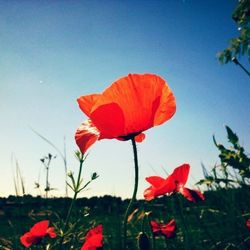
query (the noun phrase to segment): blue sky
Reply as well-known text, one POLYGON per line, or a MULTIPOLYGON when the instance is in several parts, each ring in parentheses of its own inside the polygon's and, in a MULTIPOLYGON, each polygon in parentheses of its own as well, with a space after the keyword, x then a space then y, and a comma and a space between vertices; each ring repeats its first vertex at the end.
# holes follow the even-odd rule
MULTIPOLYGON (((57 154, 52 148, 31 131, 31 127, 50 140, 63 151, 63 138, 66 137, 67 156, 69 170, 77 172, 78 164, 74 157, 74 152, 77 148, 74 139, 75 130, 86 117, 79 109, 76 100, 79 96, 102 91, 115 80, 130 73, 156 73, 167 81, 176 96, 177 106, 177 113, 169 122, 148 131, 146 140, 138 146, 139 153, 140 179, 138 197, 142 197, 143 190, 148 186, 144 179, 150 175, 165 175, 165 171, 170 172, 177 166, 185 162, 190 163, 191 171, 189 178, 189 185, 195 184, 202 176, 201 161, 209 168, 218 162, 218 153, 212 142, 212 135, 215 134, 218 141, 226 143, 226 133, 223 126, 227 124, 238 134, 241 142, 248 152, 250 147, 250 113, 250 92, 249 77, 238 67, 232 64, 221 66, 216 58, 216 53, 228 45, 229 39, 238 35, 236 25, 230 17, 237 3, 237 0, 168 0, 164 1, 140 0, 132 1, 109 0, 105 1, 0 1, 0 110, 1 114, 0 131, 0 196, 14 195, 12 154, 17 158, 24 179, 27 192, 34 195, 38 193, 33 186, 40 172, 40 183, 44 188, 45 180, 45 172, 39 159, 48 153, 57 154)), ((91 148, 84 169, 84 181, 88 180, 92 172, 97 172, 100 176, 81 196, 86 196, 110 194, 125 197, 131 197, 133 184, 133 162, 132 147, 129 142, 121 142, 114 140, 102 140, 91 148)), ((64 195, 64 165, 58 156, 51 164, 50 182, 52 187, 58 188, 51 195, 64 195)), ((242 62, 248 67, 247 61, 242 58, 242 62)))

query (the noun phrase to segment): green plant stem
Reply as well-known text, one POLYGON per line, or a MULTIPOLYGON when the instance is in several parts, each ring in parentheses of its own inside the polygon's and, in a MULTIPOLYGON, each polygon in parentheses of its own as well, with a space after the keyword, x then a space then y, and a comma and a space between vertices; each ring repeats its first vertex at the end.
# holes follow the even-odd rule
POLYGON ((163 237, 165 238, 165 250, 168 250, 169 248, 168 241, 167 237, 163 237))
POLYGON ((186 222, 185 217, 183 213, 183 207, 182 202, 179 196, 179 194, 176 194, 176 198, 178 201, 178 203, 180 211, 180 218, 182 223, 184 227, 184 249, 191 249, 189 248, 191 245, 191 240, 188 226, 186 222), (187 247, 186 245, 187 243, 187 247))
POLYGON ((207 229, 210 228, 206 225, 205 224, 203 220, 198 213, 199 212, 195 212, 194 214, 198 223, 200 224, 200 228, 202 228, 209 239, 212 242, 212 246, 216 246, 216 242, 214 238, 211 234, 209 230, 207 229))
POLYGON ((147 214, 147 221, 150 228, 150 232, 152 240, 152 250, 153 250, 157 249, 154 247, 156 246, 155 242, 155 238, 151 225, 149 216, 151 215, 147 214))
POLYGON ((83 163, 84 159, 83 161, 83 154, 80 160, 80 165, 78 175, 77 182, 77 186, 76 184, 77 189, 74 192, 74 196, 71 202, 70 208, 69 208, 67 216, 65 221, 65 225, 64 227, 65 229, 68 225, 69 220, 72 210, 74 204, 76 199, 79 192, 80 181, 81 177, 83 163))
MULTIPOLYGON (((156 246, 156 243, 155 243, 155 236, 154 235, 152 235, 152 248, 154 250, 157 248, 155 247, 156 246)), ((153 233, 152 233, 153 234, 153 233)))
POLYGON ((134 138, 135 137, 131 138, 133 149, 134 159, 135 177, 134 187, 133 194, 126 211, 125 213, 123 225, 123 248, 124 250, 126 249, 127 241, 127 222, 129 214, 133 204, 136 199, 136 196, 138 188, 139 170, 138 164, 138 160, 136 143, 134 138))
POLYGON ((51 160, 51 158, 49 158, 47 164, 45 165, 46 171, 46 186, 45 191, 46 189, 46 194, 45 195, 47 199, 48 197, 48 192, 50 188, 49 187, 49 180, 48 182, 49 176, 49 168, 51 160))
POLYGON ((46 189, 45 187, 46 192, 45 197, 48 198, 49 182, 48 184, 49 172, 49 167, 47 164, 46 171, 46 189))
POLYGON ((63 235, 60 242, 59 246, 59 250, 62 245, 64 237, 65 230, 67 229, 70 217, 72 210, 73 207, 75 202, 80 189, 80 185, 82 169, 84 160, 84 156, 82 154, 80 160, 80 165, 78 175, 77 181, 76 188, 74 191, 74 195, 69 208, 66 219, 64 224, 63 235))

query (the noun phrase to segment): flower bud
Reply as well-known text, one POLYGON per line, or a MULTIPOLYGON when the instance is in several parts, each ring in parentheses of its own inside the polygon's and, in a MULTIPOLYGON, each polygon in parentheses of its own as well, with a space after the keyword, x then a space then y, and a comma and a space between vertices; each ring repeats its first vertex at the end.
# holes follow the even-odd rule
POLYGON ((68 177, 72 178, 73 177, 73 173, 74 172, 70 171, 67 173, 68 177))
POLYGON ((94 172, 91 177, 91 180, 94 180, 98 178, 99 177, 97 173, 95 172, 94 172))

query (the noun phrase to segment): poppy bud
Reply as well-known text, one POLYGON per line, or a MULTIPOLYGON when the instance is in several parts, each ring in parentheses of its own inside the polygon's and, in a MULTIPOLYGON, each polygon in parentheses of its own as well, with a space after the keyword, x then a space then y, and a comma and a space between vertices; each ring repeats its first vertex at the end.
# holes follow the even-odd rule
POLYGON ((138 246, 140 250, 149 250, 150 248, 150 242, 148 236, 147 237, 146 233, 142 232, 140 232, 138 236, 138 246))

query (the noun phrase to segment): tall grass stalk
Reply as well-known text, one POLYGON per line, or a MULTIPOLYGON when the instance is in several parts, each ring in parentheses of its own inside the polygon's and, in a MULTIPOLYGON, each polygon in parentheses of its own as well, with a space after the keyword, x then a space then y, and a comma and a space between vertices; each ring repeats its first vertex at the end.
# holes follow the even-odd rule
POLYGON ((18 161, 14 155, 13 153, 11 156, 11 162, 12 168, 14 168, 13 179, 16 196, 23 195, 25 195, 25 188, 23 176, 22 176, 18 161), (14 164, 14 167, 13 166, 14 164))

